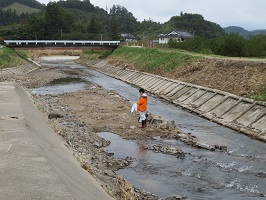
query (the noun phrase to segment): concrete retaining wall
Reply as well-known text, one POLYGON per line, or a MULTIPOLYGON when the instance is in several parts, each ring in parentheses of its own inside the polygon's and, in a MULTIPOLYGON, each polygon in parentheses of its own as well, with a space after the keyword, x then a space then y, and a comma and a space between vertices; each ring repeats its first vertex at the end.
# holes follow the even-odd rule
POLYGON ((169 101, 178 106, 180 106, 200 115, 210 120, 246 134, 260 140, 266 141, 266 103, 262 102, 257 102, 253 100, 241 97, 225 92, 179 81, 170 79, 147 73, 126 69, 109 66, 104 61, 91 66, 97 71, 145 89, 146 90, 160 97, 169 101))
POLYGON ((37 69, 41 68, 41 65, 38 63, 34 61, 29 58, 27 60, 31 63, 33 64, 29 64, 21 65, 16 67, 0 69, 0 77, 2 73, 4 75, 11 74, 16 74, 16 75, 29 73, 37 69))

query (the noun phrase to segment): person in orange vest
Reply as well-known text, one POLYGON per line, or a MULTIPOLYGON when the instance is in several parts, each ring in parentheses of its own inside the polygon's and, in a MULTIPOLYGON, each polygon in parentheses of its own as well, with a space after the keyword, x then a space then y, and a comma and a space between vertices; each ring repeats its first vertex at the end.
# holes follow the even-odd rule
POLYGON ((137 103, 137 110, 138 110, 140 114, 139 121, 140 122, 142 123, 141 128, 145 128, 146 126, 146 115, 147 109, 148 99, 148 95, 146 94, 144 89, 142 87, 140 90, 139 88, 140 97, 138 102, 137 103))

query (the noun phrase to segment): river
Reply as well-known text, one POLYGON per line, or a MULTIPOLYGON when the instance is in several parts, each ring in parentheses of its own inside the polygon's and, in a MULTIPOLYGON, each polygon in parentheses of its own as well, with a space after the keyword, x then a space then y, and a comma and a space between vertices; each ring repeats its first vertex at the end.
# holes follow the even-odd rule
MULTIPOLYGON (((248 137, 238 132, 209 121, 169 103, 153 97, 149 93, 149 112, 160 116, 166 120, 175 122, 176 126, 186 133, 190 133, 198 137, 200 140, 212 145, 218 144, 227 146, 227 152, 213 151, 209 151, 192 147, 176 140, 166 140, 158 137, 153 140, 134 141, 124 140, 118 136, 112 133, 99 133, 100 136, 112 142, 105 150, 113 153, 116 158, 124 158, 128 156, 133 158, 133 163, 129 166, 116 172, 121 175, 136 187, 155 194, 160 197, 164 198, 175 195, 185 195, 191 199, 224 199, 228 200, 243 199, 266 199, 266 144, 248 137), (167 144, 180 147, 187 155, 183 158, 176 158, 178 157, 153 152, 144 148, 146 144, 155 144, 167 144)), ((80 80, 71 81, 56 85, 52 84, 46 87, 34 89, 32 92, 42 94, 60 92, 68 92, 85 89, 84 85, 87 80, 98 84, 107 89, 115 90, 121 95, 133 102, 137 101, 139 96, 138 89, 128 84, 84 67, 76 65, 57 65, 53 64, 53 66, 61 70, 68 70, 69 68, 77 70, 82 70, 84 75, 80 80)))

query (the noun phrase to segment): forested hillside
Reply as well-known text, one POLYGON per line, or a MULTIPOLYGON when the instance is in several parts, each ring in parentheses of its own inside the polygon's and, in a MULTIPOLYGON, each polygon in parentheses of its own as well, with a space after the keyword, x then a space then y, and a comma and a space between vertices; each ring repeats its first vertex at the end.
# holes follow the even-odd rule
MULTIPOLYGON (((0 26, 13 25, 27 23, 27 19, 28 20, 30 15, 37 12, 42 11, 40 10, 46 7, 42 4, 35 0, 0 0, 0 26)), ((4 34, 0 32, 0 36, 4 36, 6 34, 4 34)), ((10 34, 9 30, 7 34, 10 34)))
POLYGON ((231 26, 224 28, 225 32, 228 33, 236 33, 246 38, 248 38, 248 37, 261 34, 266 35, 266 31, 265 29, 263 30, 256 30, 250 31, 246 30, 241 27, 234 26, 231 26))
POLYGON ((206 21, 202 15, 185 13, 179 16, 174 16, 167 23, 163 24, 155 22, 151 19, 142 21, 143 22, 138 21, 133 14, 124 7, 119 5, 113 5, 108 11, 91 4, 89 0, 71 0, 52 2, 52 1, 45 6, 34 0, 0 0, 0 34, 2 38, 9 39, 84 39, 93 39, 97 40, 101 38, 106 39, 120 39, 120 34, 124 33, 134 35, 140 39, 146 38, 150 40, 157 39, 158 34, 165 32, 170 32, 179 29, 185 30, 197 35, 212 37, 224 34, 223 29, 215 23, 206 21), (33 8, 38 8, 41 12, 33 14, 29 12, 18 14, 17 10, 6 9, 15 2, 29 7, 29 10, 33 8))
POLYGON ((185 30, 196 35, 205 37, 210 38, 219 36, 224 35, 224 31, 221 26, 213 22, 207 21, 206 21, 202 15, 196 14, 181 13, 180 16, 176 16, 172 17, 169 21, 165 23, 164 27, 167 32, 170 32, 174 27, 178 27, 181 30, 185 30))
POLYGON ((232 27, 224 30, 222 27, 214 22, 206 21, 202 15, 189 13, 181 13, 172 17, 165 24, 155 22, 151 19, 139 22, 134 15, 124 7, 119 5, 113 5, 109 11, 90 4, 90 0, 61 0, 57 2, 49 2, 46 6, 41 4, 34 0, 0 0, 1 9, 0 10, 0 42, 6 39, 19 39, 24 40, 37 39, 41 40, 48 39, 83 40, 119 40, 124 41, 120 34, 130 34, 138 38, 141 43, 147 44, 149 40, 158 40, 159 33, 169 33, 175 30, 180 30, 189 32, 195 36, 185 42, 170 41, 165 47, 184 49, 190 51, 227 56, 248 57, 262 57, 266 56, 266 36, 261 34, 263 30, 254 32, 255 36, 251 37, 243 36, 247 31, 238 27, 232 27), (23 8, 24 11, 19 15, 18 9, 23 8), (41 11, 31 14, 33 9, 41 11), (15 5, 21 5, 14 9, 15 5))
POLYGON ((35 0, 0 0, 0 8, 2 8, 12 5, 13 3, 17 3, 33 8, 41 9, 45 7, 45 5, 35 0))

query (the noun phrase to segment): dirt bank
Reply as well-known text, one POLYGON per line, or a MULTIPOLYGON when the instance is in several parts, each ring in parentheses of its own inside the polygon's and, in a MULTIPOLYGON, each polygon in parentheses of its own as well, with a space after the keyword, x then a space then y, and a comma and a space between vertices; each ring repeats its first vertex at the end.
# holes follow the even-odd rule
MULTIPOLYGON (((170 71, 166 71, 162 69, 158 69, 155 71, 145 71, 151 73, 152 73, 169 78, 175 79, 186 82, 223 91, 231 93, 239 96, 248 97, 259 94, 262 90, 262 89, 266 84, 266 61, 258 61, 238 59, 227 59, 205 58, 192 63, 186 66, 179 67, 170 71)), ((140 71, 141 67, 133 63, 128 63, 122 58, 114 57, 108 60, 110 64, 121 68, 121 63, 128 68, 133 69, 140 71)))

